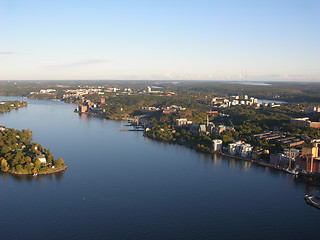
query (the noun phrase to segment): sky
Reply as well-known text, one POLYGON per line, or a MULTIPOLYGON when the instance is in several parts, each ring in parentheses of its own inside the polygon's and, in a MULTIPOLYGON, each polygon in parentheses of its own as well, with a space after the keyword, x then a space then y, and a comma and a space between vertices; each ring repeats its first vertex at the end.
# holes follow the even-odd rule
POLYGON ((314 0, 56 0, 52 1, 34 0, 0 0, 0 80, 182 80, 232 80, 255 81, 320 81, 320 0, 314 0))

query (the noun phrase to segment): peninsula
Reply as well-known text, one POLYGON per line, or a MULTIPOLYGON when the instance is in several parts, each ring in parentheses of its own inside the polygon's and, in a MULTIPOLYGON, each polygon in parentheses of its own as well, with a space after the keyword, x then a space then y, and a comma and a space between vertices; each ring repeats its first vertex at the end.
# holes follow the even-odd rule
POLYGON ((12 110, 13 109, 18 109, 24 107, 25 107, 29 104, 25 101, 21 101, 15 100, 17 101, 0 101, 0 112, 7 112, 12 110))
POLYGON ((31 174, 35 175, 40 174, 49 174, 59 172, 64 170, 68 167, 64 164, 64 160, 61 158, 55 160, 49 149, 42 148, 44 147, 38 143, 31 141, 32 137, 32 133, 31 130, 16 130, 12 128, 0 127, 0 163, 1 171, 10 173, 15 174, 31 174))

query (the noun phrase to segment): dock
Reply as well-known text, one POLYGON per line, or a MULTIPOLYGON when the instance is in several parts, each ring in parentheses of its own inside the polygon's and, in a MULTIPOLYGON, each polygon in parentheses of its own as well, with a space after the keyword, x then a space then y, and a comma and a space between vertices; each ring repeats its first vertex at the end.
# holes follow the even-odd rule
POLYGON ((320 209, 320 197, 318 196, 305 195, 305 197, 304 197, 307 203, 319 209, 320 209))

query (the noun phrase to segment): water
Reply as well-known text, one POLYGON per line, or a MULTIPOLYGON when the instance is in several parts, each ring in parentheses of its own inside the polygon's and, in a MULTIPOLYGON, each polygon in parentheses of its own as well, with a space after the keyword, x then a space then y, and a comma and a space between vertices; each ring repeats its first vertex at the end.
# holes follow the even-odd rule
MULTIPOLYGON (((19 177, 4 173, 0 174, 0 199, 1 213, 0 222, 1 240, 12 239, 301 239, 319 236, 319 227, 320 211, 306 204, 303 198, 304 194, 316 194, 320 189, 294 181, 294 176, 252 164, 247 162, 199 153, 181 146, 162 143, 144 138, 140 132, 120 132, 127 127, 124 122, 90 118, 73 113, 75 105, 58 102, 35 100, 29 100, 29 107, 0 114, 0 125, 21 129, 30 128, 34 134, 34 140, 49 148, 56 158, 63 157, 69 167, 66 171, 56 175, 19 177)), ((13 98, 0 97, 0 100, 8 100, 13 98)))
POLYGON ((236 81, 238 82, 233 82, 233 83, 246 85, 259 86, 269 86, 273 85, 271 83, 257 82, 250 82, 236 81))
POLYGON ((263 99, 259 99, 258 102, 260 104, 267 103, 271 103, 280 104, 287 103, 287 102, 279 100, 273 100, 263 99))

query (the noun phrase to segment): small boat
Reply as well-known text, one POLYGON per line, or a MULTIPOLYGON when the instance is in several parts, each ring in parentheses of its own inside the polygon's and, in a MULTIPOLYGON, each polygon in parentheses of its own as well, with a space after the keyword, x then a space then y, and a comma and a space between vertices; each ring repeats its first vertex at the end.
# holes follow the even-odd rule
POLYGON ((287 168, 285 171, 288 173, 296 175, 298 175, 298 171, 291 169, 287 168))
POLYGON ((34 172, 33 176, 37 176, 39 174, 35 173, 34 172))
POLYGON ((304 197, 307 203, 319 209, 320 209, 320 196, 305 195, 305 197, 304 197))

